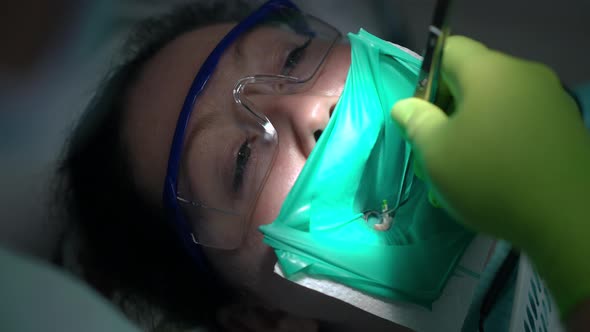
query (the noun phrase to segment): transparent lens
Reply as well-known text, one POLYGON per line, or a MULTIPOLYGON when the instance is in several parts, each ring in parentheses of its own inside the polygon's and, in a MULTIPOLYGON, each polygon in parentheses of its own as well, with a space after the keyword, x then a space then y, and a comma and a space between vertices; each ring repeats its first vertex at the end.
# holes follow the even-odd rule
POLYGON ((296 93, 306 88, 308 82, 312 82, 315 74, 340 35, 335 29, 312 17, 306 16, 295 10, 285 9, 276 13, 241 36, 226 50, 204 92, 197 101, 191 119, 206 108, 214 108, 217 126, 211 135, 214 139, 203 142, 187 142, 192 136, 185 137, 185 147, 200 145, 196 148, 186 148, 182 156, 178 185, 178 200, 191 227, 195 242, 208 247, 234 249, 240 245, 250 228, 251 215, 261 192, 275 157, 278 138, 273 126, 264 114, 264 109, 257 107, 254 96, 258 94, 285 94, 296 93), (222 67, 235 68, 236 61, 240 63, 240 72, 224 71, 222 67), (234 87, 227 82, 237 83, 234 87))
POLYGON ((264 33, 269 42, 265 50, 268 61, 273 61, 273 66, 255 73, 256 76, 262 77, 267 75, 272 76, 288 76, 299 82, 308 81, 314 74, 328 54, 330 49, 340 37, 340 33, 332 27, 312 16, 306 15, 293 11, 285 10, 280 17, 284 20, 279 23, 272 20, 259 25, 249 33, 264 33))
MULTIPOLYGON (((182 202, 187 219, 190 223, 195 241, 200 244, 210 247, 228 249, 235 249, 241 244, 249 225, 248 220, 252 211, 251 207, 255 204, 256 200, 274 157, 276 143, 276 136, 266 137, 262 133, 252 139, 251 148, 256 151, 256 160, 251 163, 249 172, 244 178, 243 189, 244 193, 242 198, 233 203, 222 204, 213 206, 205 203, 194 203, 194 199, 189 202, 182 202)), ((207 200, 206 196, 203 201, 207 200)))
MULTIPOLYGON (((228 188, 236 193, 224 197, 228 191, 224 190, 222 185, 218 185, 215 177, 200 176, 195 167, 190 167, 189 157, 186 158, 186 169, 181 170, 181 177, 179 181, 179 197, 186 219, 191 225, 195 242, 210 247, 228 249, 236 249, 241 243, 249 225, 250 215, 275 156, 277 141, 277 135, 268 133, 250 113, 240 111, 241 115, 227 131, 229 135, 244 138, 229 155, 230 165, 219 165, 220 169, 227 168, 231 170, 228 188), (244 146, 248 148, 247 159, 247 167, 241 171, 238 190, 235 181, 238 166, 245 162, 244 146), (181 192, 180 181, 187 188, 181 192)), ((228 174, 221 172, 223 178, 227 178, 228 174)))

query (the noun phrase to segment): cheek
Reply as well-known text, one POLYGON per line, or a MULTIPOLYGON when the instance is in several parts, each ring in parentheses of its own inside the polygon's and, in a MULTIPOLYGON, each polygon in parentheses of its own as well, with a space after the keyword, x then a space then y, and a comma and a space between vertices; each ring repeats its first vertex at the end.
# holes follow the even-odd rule
POLYGON ((263 236, 258 230, 258 226, 272 222, 278 214, 285 198, 296 180, 306 160, 305 156, 294 145, 290 144, 286 147, 279 145, 279 151, 262 192, 259 197, 253 213, 249 231, 246 241, 240 249, 233 251, 222 251, 207 249, 207 255, 215 268, 226 281, 241 289, 245 289, 257 293, 267 287, 268 277, 272 275, 273 267, 276 262, 274 251, 263 243, 263 236))
POLYGON ((288 144, 287 146, 280 146, 276 159, 268 177, 265 185, 259 197, 252 216, 252 225, 255 230, 258 226, 270 223, 276 218, 287 195, 295 182, 305 163, 306 158, 295 145, 288 144))

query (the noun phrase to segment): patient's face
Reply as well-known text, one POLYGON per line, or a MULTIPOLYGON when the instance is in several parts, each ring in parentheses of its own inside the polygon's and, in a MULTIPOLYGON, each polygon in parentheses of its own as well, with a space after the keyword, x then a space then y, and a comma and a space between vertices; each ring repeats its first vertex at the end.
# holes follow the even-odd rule
MULTIPOLYGON (((276 260, 273 251, 262 242, 262 235, 257 231, 258 226, 272 222, 277 215, 285 198, 295 181, 315 144, 314 132, 324 129, 328 122, 331 110, 335 105, 343 88, 350 63, 350 50, 348 46, 342 45, 336 47, 329 56, 312 87, 302 94, 274 96, 270 109, 265 112, 279 133, 277 156, 253 211, 252 219, 245 242, 239 249, 230 251, 206 249, 206 254, 220 275, 235 287, 277 307, 303 316, 329 319, 342 315, 341 310, 331 316, 326 314, 328 305, 338 302, 284 280, 273 274, 273 266, 276 260), (322 305, 322 310, 311 309, 322 305)), ((126 124, 125 138, 130 147, 130 155, 140 188, 155 202, 159 204, 169 150, 177 118, 189 86, 205 58, 232 26, 227 23, 199 29, 181 36, 163 49, 150 61, 130 94, 126 124)), ((200 98, 190 121, 208 118, 199 126, 203 136, 196 152, 199 158, 211 164, 205 167, 222 168, 223 164, 215 165, 216 160, 225 160, 215 155, 239 150, 228 146, 232 133, 222 128, 215 127, 217 117, 221 117, 228 102, 227 92, 235 83, 235 78, 246 72, 251 73, 265 59, 264 52, 269 46, 268 36, 251 35, 243 48, 242 52, 253 52, 261 55, 256 57, 227 60, 218 66, 214 84, 200 98)), ((216 188, 220 186, 219 179, 204 172, 198 181, 201 188, 216 188)))

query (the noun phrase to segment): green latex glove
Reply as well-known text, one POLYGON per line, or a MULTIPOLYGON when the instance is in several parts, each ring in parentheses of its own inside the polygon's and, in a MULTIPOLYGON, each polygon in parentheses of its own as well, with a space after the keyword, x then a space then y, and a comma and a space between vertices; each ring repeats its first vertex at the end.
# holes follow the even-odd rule
POLYGON ((455 36, 449 39, 443 56, 441 98, 448 101, 452 95, 454 106, 449 117, 438 107, 422 100, 411 98, 400 101, 392 108, 392 116, 415 151, 417 174, 424 176, 439 203, 458 219, 473 229, 507 239, 527 252, 552 290, 563 315, 567 315, 575 305, 590 297, 590 201, 590 136, 585 129, 576 103, 562 87, 556 75, 544 65, 519 59, 488 49, 483 45, 468 38, 455 36))

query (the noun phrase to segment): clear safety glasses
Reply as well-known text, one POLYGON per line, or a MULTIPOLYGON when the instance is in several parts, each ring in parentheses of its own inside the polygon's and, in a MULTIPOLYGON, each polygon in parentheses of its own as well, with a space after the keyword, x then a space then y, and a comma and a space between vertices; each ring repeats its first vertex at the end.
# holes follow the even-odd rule
POLYGON ((224 249, 234 249, 240 246, 249 227, 252 212, 276 155, 278 134, 267 116, 273 106, 273 96, 302 93, 314 82, 316 74, 332 48, 341 37, 340 33, 330 25, 302 12, 288 0, 271 0, 234 27, 219 43, 202 65, 193 82, 180 113, 172 143, 164 189, 164 204, 172 212, 174 226, 193 256, 201 260, 199 245, 224 249), (216 144, 198 140, 197 128, 204 127, 215 122, 216 144), (205 109, 213 115, 200 124, 197 118, 205 109), (224 147, 210 152, 212 145, 220 146, 224 147), (217 167, 211 166, 214 160, 220 160, 217 167))

